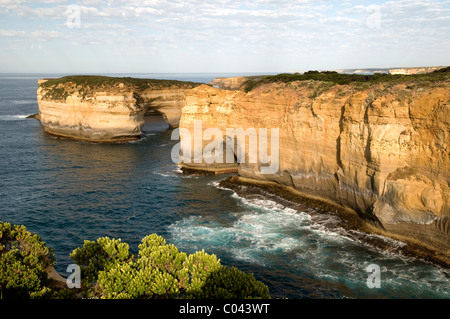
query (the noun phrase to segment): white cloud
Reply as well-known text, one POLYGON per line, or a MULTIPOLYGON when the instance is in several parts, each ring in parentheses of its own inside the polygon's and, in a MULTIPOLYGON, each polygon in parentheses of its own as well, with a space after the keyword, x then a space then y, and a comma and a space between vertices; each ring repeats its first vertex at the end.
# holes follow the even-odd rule
POLYGON ((415 48, 437 47, 437 43, 445 50, 450 51, 447 38, 450 33, 450 1, 422 0, 377 1, 369 5, 363 0, 334 1, 328 0, 246 0, 242 1, 218 0, 192 0, 186 1, 164 0, 79 0, 75 2, 62 0, 30 1, 0 0, 0 35, 4 40, 16 38, 26 42, 30 39, 47 40, 66 45, 76 44, 80 50, 94 50, 108 55, 123 52, 159 54, 182 61, 186 51, 199 52, 212 61, 218 55, 224 57, 228 54, 241 54, 244 60, 251 60, 252 56, 273 57, 291 63, 307 63, 311 61, 326 61, 334 54, 339 56, 334 59, 343 63, 357 63, 355 56, 371 65, 380 56, 400 56, 405 52, 425 61, 427 57, 415 52, 415 48), (67 10, 69 4, 76 4, 80 10, 80 28, 69 28, 66 23, 71 11, 67 10), (23 31, 14 31, 14 26, 5 24, 13 18, 21 22, 15 26, 23 31), (307 62, 293 62, 303 60, 307 62))
POLYGON ((67 7, 61 5, 50 7, 36 7, 25 5, 21 5, 9 9, 17 15, 22 18, 38 18, 42 19, 47 18, 53 19, 57 18, 61 19, 63 16, 63 14, 67 7))
POLYGON ((53 31, 37 30, 30 33, 28 33, 22 30, 0 30, 0 37, 13 38, 20 38, 24 39, 29 38, 41 40, 52 39, 59 38, 63 36, 63 34, 59 32, 53 31))
POLYGON ((38 30, 31 32, 31 36, 34 38, 43 40, 44 39, 58 38, 63 36, 63 34, 59 32, 55 31, 38 30))
POLYGON ((22 31, 14 30, 0 30, 0 37, 22 37, 26 36, 26 32, 22 31))

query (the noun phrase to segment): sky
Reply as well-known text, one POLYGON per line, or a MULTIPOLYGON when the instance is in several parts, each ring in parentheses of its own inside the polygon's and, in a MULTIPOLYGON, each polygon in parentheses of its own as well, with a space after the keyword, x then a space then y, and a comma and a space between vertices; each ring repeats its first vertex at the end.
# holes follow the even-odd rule
POLYGON ((450 65, 450 0, 407 0, 385 1, 347 0, 342 1, 324 0, 248 0, 240 1, 218 0, 80 0, 76 1, 62 0, 29 1, 25 0, 0 0, 0 73, 21 72, 32 73, 212 73, 216 72, 243 73, 263 73, 300 72, 310 70, 332 70, 362 68, 379 68, 450 65))

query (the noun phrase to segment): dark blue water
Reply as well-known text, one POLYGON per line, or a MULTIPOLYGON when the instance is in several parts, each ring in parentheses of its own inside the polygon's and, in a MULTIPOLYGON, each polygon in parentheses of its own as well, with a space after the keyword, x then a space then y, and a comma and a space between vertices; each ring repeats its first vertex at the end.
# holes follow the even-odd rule
MULTIPOLYGON (((140 141, 122 144, 95 144, 51 138, 45 135, 38 121, 25 117, 38 111, 36 99, 37 80, 45 75, 3 75, 0 79, 0 220, 16 224, 23 224, 31 231, 40 235, 55 252, 58 271, 64 273, 71 260, 68 255, 85 241, 105 236, 119 238, 128 243, 135 252, 142 237, 155 232, 188 253, 203 249, 218 256, 223 263, 254 273, 255 277, 267 284, 273 297, 298 298, 450 298, 450 271, 433 265, 400 256, 394 252, 402 243, 383 239, 393 248, 387 253, 366 245, 346 230, 334 226, 339 223, 335 216, 291 208, 282 201, 268 195, 238 196, 235 192, 218 187, 218 181, 226 177, 182 175, 171 160, 170 151, 177 141, 170 141, 171 132, 164 123, 155 119, 145 127, 146 137, 140 141), (365 268, 370 264, 377 264, 381 271, 381 288, 369 288, 366 282, 369 274, 365 268)), ((126 76, 164 78, 206 82, 221 74, 139 74, 126 76)))

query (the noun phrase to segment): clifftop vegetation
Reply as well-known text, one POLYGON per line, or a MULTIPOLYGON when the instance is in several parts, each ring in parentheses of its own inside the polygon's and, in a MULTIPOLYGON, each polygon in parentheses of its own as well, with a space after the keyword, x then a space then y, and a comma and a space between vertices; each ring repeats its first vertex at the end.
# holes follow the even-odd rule
POLYGON ((170 88, 189 89, 201 85, 200 83, 185 81, 170 80, 137 78, 127 77, 115 77, 92 75, 72 75, 59 78, 44 79, 45 82, 40 83, 39 87, 45 90, 42 98, 45 100, 54 100, 65 101, 68 96, 75 93, 79 94, 83 99, 90 93, 97 90, 107 90, 113 88, 120 89, 123 84, 123 87, 131 88, 138 91, 143 91, 147 89, 161 89, 170 88))
POLYGON ((447 80, 450 80, 450 66, 427 74, 407 75, 393 75, 381 73, 376 73, 372 75, 356 74, 346 74, 333 71, 309 71, 302 74, 298 73, 292 74, 288 73, 284 73, 276 75, 271 75, 260 78, 251 78, 243 84, 244 91, 248 92, 264 84, 271 83, 287 83, 295 81, 305 81, 310 80, 328 82, 336 84, 345 85, 353 83, 407 83, 413 81, 431 83, 447 80))
POLYGON ((44 79, 48 80, 40 85, 43 87, 50 87, 59 84, 74 83, 72 84, 87 86, 94 88, 116 86, 122 83, 127 86, 135 87, 143 90, 150 88, 161 88, 175 86, 188 89, 200 85, 200 83, 185 81, 170 80, 137 78, 127 77, 115 77, 92 75, 72 75, 59 78, 44 79))

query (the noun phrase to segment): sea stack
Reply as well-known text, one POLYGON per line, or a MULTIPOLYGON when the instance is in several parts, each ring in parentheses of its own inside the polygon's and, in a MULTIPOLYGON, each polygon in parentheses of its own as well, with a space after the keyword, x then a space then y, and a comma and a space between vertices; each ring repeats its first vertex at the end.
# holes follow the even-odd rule
POLYGON ((94 142, 108 142, 127 141, 137 139, 142 135, 145 114, 160 113, 171 127, 177 127, 185 100, 185 91, 198 85, 198 83, 164 80, 152 80, 133 78, 118 78, 99 76, 68 76, 56 79, 42 79, 38 81, 37 98, 39 106, 39 118, 46 133, 60 137, 84 140, 94 142))

